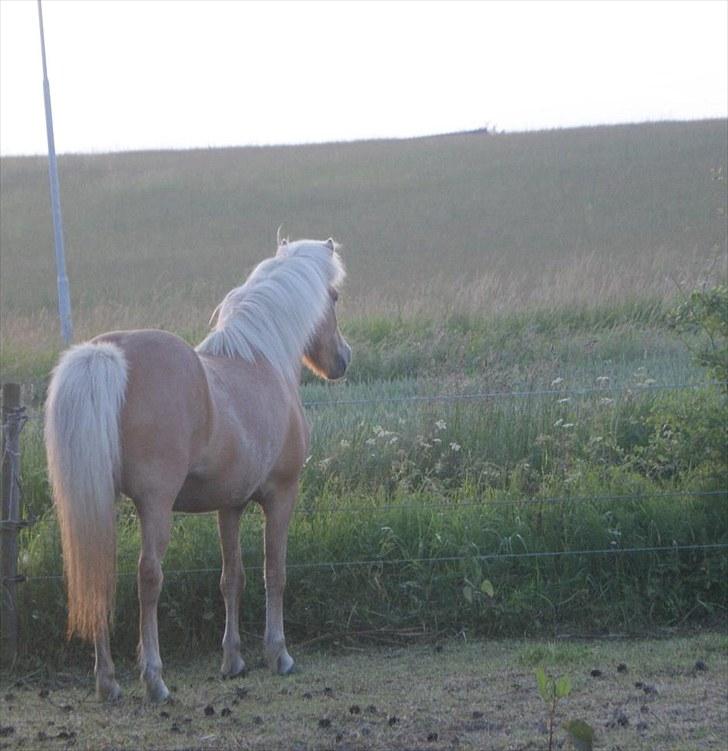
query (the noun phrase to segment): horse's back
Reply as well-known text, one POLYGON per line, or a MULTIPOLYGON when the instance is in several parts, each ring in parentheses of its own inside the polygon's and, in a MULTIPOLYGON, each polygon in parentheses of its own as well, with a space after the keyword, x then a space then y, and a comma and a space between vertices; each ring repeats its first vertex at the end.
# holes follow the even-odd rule
POLYGON ((121 416, 122 454, 122 490, 133 498, 152 492, 176 492, 190 469, 204 450, 209 432, 210 410, 210 396, 205 372, 194 349, 177 336, 167 332, 149 329, 143 330, 110 332, 92 340, 110 342, 121 348, 127 363, 127 389, 121 416))

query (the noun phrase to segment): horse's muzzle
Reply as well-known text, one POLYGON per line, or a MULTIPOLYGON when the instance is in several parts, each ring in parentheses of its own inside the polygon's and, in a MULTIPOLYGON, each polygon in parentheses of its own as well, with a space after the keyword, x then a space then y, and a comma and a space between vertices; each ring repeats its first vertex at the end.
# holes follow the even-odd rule
POLYGON ((352 354, 351 347, 346 343, 337 355, 335 365, 333 370, 329 375, 329 379, 334 380, 340 379, 345 375, 351 360, 352 354))

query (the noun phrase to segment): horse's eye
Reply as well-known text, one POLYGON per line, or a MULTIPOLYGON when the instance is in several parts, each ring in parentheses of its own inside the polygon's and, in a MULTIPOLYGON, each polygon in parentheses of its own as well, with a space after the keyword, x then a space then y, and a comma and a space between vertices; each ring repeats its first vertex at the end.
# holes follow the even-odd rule
POLYGON ((331 297, 333 301, 333 302, 337 302, 339 298, 339 294, 337 290, 333 289, 331 291, 331 297))

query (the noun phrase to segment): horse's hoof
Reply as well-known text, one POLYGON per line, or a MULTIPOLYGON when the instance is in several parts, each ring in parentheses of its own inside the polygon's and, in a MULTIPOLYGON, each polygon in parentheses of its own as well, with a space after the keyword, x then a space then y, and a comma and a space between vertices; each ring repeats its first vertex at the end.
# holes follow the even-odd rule
POLYGON ((98 699, 103 702, 107 702, 109 703, 118 701, 122 697, 122 692, 120 686, 114 679, 110 681, 106 681, 101 685, 97 684, 96 694, 98 699))
POLYGON ((247 667, 242 657, 238 656, 227 665, 224 661, 221 671, 223 679, 231 679, 243 676, 247 674, 247 667))
POLYGON ((166 701, 170 698, 170 693, 165 684, 160 678, 159 680, 152 685, 147 685, 147 697, 150 702, 155 703, 160 703, 166 701))
POLYGON ((280 675, 289 675, 295 672, 295 662, 286 652, 278 657, 276 665, 276 672, 280 675))

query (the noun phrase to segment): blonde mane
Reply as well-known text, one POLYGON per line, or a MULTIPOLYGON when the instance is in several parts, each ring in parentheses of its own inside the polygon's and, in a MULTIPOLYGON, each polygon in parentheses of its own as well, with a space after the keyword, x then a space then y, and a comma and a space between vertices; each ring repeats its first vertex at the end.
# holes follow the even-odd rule
POLYGON ((296 379, 304 350, 326 311, 331 287, 337 288, 344 279, 345 271, 333 240, 323 241, 302 240, 293 242, 281 242, 275 257, 262 261, 253 271, 243 285, 230 291, 214 311, 210 322, 216 319, 213 329, 195 349, 199 353, 254 361, 262 356, 288 380, 296 379))

